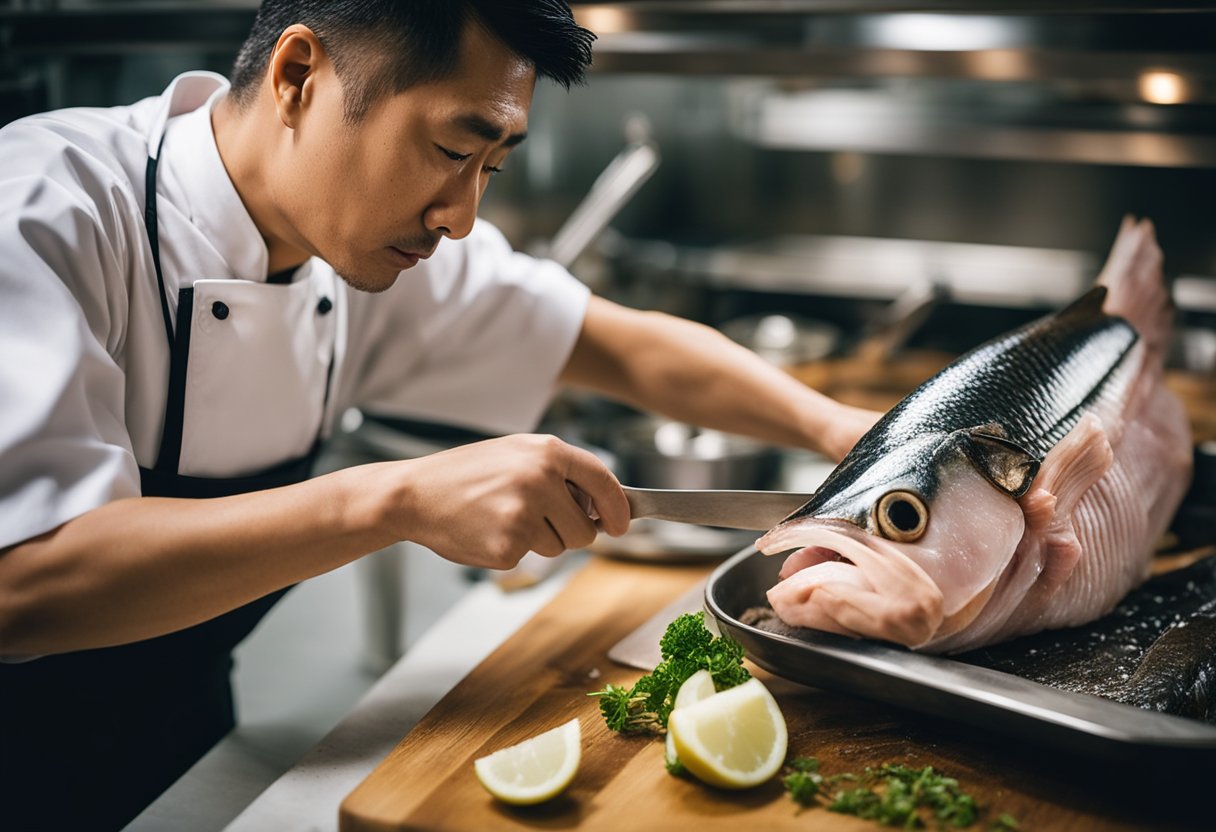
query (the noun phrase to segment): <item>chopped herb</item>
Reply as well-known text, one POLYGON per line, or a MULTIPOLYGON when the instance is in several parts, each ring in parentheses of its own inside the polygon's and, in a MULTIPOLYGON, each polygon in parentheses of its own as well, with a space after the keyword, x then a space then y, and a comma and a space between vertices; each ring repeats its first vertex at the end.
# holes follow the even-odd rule
MULTIPOLYGON (((825 799, 828 810, 907 829, 916 829, 926 827, 926 817, 934 818, 939 829, 969 827, 976 822, 979 812, 975 799, 960 789, 957 780, 939 774, 930 766, 918 769, 899 764, 885 764, 876 768, 867 767, 862 775, 846 773, 825 777, 818 773, 819 763, 815 758, 796 758, 787 765, 788 773, 781 779, 792 800, 804 806, 815 805, 821 795, 825 799), (844 782, 857 783, 852 787, 838 789, 829 795, 828 789, 844 782)), ((1019 828, 1016 819, 1003 813, 991 825, 990 832, 1006 832, 1019 828)))
POLYGON ((683 763, 678 758, 673 760, 665 760, 665 766, 668 773, 673 776, 681 776, 685 774, 687 770, 683 763))
POLYGON ((662 660, 652 673, 640 678, 632 688, 609 684, 603 689, 587 695, 600 697, 600 710, 609 728, 618 731, 664 731, 680 686, 699 669, 709 670, 718 691, 744 683, 751 676, 742 665, 743 647, 728 637, 716 637, 704 626, 704 612, 681 615, 670 624, 660 642, 662 660))
POLYGON ((820 764, 816 757, 798 757, 793 759, 788 763, 788 767, 796 772, 817 772, 819 768, 820 764))
POLYGON ((819 761, 815 758, 798 757, 788 763, 789 773, 782 777, 783 786, 790 794, 791 799, 803 806, 809 806, 814 804, 824 778, 818 773, 819 761))

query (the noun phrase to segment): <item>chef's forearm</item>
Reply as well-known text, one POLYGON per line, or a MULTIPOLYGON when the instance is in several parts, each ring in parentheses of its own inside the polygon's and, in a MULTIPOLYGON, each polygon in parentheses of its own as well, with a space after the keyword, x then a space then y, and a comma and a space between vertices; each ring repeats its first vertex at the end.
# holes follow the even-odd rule
POLYGON ((376 466, 361 466, 284 488, 224 498, 201 500, 138 498, 116 501, 83 514, 48 533, 0 552, 0 655, 40 655, 131 642, 192 626, 281 588, 329 570, 395 541, 383 514, 390 500, 376 466))
POLYGON ((820 428, 835 404, 708 327, 684 320, 669 319, 647 333, 639 333, 638 345, 639 355, 638 368, 631 375, 642 400, 652 402, 655 409, 670 417, 797 447, 815 442, 820 428))
POLYGON ((838 458, 855 441, 857 412, 815 391, 707 326, 659 313, 634 311, 593 299, 583 334, 563 378, 573 384, 590 387, 610 396, 675 419, 795 447, 807 447, 838 458))

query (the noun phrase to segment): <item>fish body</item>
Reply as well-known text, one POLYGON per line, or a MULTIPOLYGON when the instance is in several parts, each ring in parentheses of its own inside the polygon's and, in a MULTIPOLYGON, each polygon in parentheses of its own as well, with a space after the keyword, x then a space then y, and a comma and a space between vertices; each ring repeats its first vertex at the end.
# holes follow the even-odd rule
POLYGON ((1184 413, 1162 382, 1163 349, 1170 311, 1151 225, 1125 223, 1099 285, 1066 309, 997 338, 968 353, 924 383, 874 425, 805 505, 757 542, 762 551, 771 554, 793 550, 768 598, 776 613, 789 624, 888 640, 934 652, 963 650, 1040 629, 1076 624, 1101 616, 1146 577, 1154 541, 1171 518, 1189 479, 1190 437, 1184 413))

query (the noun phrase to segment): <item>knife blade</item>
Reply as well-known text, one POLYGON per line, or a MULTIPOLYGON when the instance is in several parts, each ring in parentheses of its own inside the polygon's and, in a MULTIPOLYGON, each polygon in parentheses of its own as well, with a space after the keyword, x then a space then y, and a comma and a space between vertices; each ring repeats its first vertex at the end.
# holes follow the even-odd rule
POLYGON ((701 525, 753 530, 769 530, 809 500, 812 495, 808 493, 772 491, 652 489, 623 486, 633 519, 650 518, 701 525))

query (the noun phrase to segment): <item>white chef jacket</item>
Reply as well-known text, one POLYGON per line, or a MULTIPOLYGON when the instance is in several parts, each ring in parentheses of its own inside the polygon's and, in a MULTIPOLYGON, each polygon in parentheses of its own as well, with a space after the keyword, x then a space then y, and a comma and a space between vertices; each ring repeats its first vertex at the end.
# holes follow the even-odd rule
POLYGON ((558 264, 514 253, 499 231, 480 219, 467 239, 442 241, 434 256, 402 274, 391 290, 375 295, 350 289, 327 264, 313 257, 287 285, 267 283, 267 248, 223 167, 211 128, 210 111, 227 90, 227 81, 211 73, 189 73, 176 78, 163 94, 126 107, 69 109, 25 118, 0 129, 0 548, 29 539, 107 502, 140 494, 138 467, 154 468, 163 426, 170 355, 152 256, 143 220, 146 164, 164 135, 156 184, 160 256, 174 326, 179 288, 194 287, 180 474, 202 477, 242 476, 305 454, 348 406, 499 434, 532 430, 539 420, 580 329, 588 298, 588 290, 558 264))

